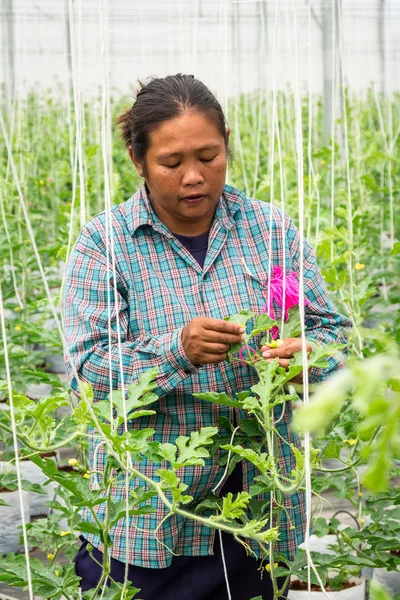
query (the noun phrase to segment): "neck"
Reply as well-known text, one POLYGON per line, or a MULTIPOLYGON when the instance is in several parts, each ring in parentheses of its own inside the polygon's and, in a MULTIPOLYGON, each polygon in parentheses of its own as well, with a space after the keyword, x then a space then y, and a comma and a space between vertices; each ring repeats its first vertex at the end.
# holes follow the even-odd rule
POLYGON ((215 214, 215 207, 211 214, 204 215, 201 219, 186 220, 186 219, 181 220, 174 217, 172 217, 153 202, 150 194, 147 195, 154 212, 159 219, 170 231, 179 235, 194 236, 200 235, 210 230, 215 214))

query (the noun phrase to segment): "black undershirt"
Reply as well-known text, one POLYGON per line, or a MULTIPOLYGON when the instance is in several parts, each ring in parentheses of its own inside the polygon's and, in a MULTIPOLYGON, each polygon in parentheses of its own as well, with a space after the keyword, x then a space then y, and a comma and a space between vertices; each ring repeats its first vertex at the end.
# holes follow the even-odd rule
POLYGON ((199 264, 201 268, 203 268, 208 246, 209 231, 196 236, 189 236, 173 233, 174 237, 179 240, 182 245, 186 248, 199 264))

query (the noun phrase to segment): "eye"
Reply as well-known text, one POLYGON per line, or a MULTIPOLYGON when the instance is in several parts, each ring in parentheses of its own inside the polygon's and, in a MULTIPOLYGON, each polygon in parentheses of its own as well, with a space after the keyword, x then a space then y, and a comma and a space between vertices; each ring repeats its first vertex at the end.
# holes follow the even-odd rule
POLYGON ((161 165, 167 168, 175 168, 179 166, 180 165, 179 161, 178 163, 171 165, 161 165))
POLYGON ((206 158, 208 159, 204 158, 200 159, 202 162, 206 162, 206 163, 210 162, 216 158, 216 156, 215 156, 211 158, 206 158))

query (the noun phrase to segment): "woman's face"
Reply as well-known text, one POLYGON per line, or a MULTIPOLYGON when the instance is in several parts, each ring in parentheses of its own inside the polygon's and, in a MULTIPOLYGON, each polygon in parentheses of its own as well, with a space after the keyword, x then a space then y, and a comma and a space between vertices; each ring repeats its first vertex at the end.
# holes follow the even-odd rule
POLYGON ((137 169, 140 176, 144 176, 150 193, 150 201, 157 216, 172 232, 184 235, 199 235, 210 228, 218 201, 222 193, 225 184, 227 164, 227 154, 224 138, 213 123, 202 113, 192 110, 187 110, 177 117, 164 122, 151 134, 149 147, 147 151, 144 164, 136 161, 130 146, 129 154, 137 169))

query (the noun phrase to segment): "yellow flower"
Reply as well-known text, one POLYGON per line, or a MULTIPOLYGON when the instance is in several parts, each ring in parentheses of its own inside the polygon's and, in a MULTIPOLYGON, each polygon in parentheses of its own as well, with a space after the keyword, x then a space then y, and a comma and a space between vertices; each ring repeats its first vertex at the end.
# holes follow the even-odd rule
POLYGON ((47 553, 47 557, 49 560, 53 560, 55 558, 54 554, 50 553, 48 555, 47 553))
POLYGON ((353 446, 353 445, 357 444, 358 440, 356 439, 350 439, 348 440, 344 440, 344 444, 345 443, 349 444, 349 446, 353 446))
POLYGON ((90 479, 90 473, 85 473, 83 476, 84 478, 89 479, 90 479))
POLYGON ((17 312, 21 311, 21 307, 17 306, 14 308, 15 313, 16 312, 17 312))
MULTIPOLYGON (((271 572, 271 565, 268 563, 265 568, 267 572, 271 572)), ((276 562, 274 562, 274 568, 277 568, 278 567, 278 563, 276 562)))
POLYGON ((60 574, 59 570, 55 570, 55 575, 58 577, 60 574))
POLYGON ((67 535, 70 535, 70 532, 68 531, 61 531, 60 534, 61 537, 63 537, 67 535))
POLYGON ((24 365, 20 365, 19 369, 20 367, 20 370, 23 370, 25 368, 24 365))
POLYGON ((42 178, 40 181, 40 185, 43 186, 45 182, 44 181, 42 178))
POLYGON ((19 332, 17 331, 21 331, 22 327, 19 325, 17 325, 14 327, 15 331, 19 332))
POLYGON ((281 339, 276 339, 278 340, 274 340, 269 343, 265 344, 269 347, 272 348, 276 348, 280 346, 283 342, 283 340, 281 339))
POLYGON ((363 492, 358 492, 358 496, 360 499, 363 495, 363 492))
POLYGON ((355 270, 357 271, 361 270, 365 268, 365 264, 360 263, 356 263, 355 266, 355 270))
POLYGON ((79 463, 78 463, 77 459, 73 458, 71 459, 69 459, 68 462, 69 465, 74 467, 78 466, 79 463))
POLYGON ((362 525, 365 523, 365 519, 364 518, 360 518, 359 523, 360 521, 361 526, 362 525))

